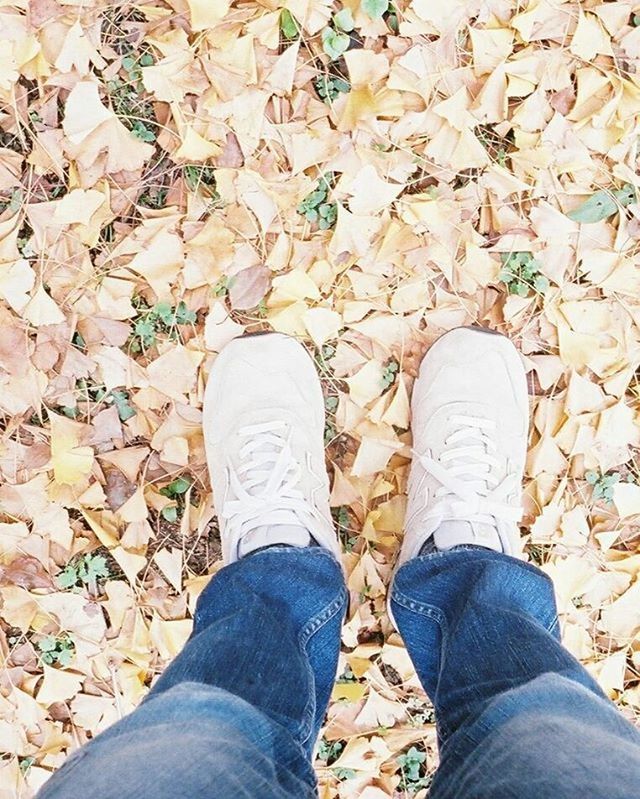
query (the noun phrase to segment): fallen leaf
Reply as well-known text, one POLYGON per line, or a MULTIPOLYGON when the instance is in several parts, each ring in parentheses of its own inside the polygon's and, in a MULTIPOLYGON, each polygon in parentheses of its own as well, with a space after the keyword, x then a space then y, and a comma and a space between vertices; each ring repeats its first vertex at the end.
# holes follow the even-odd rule
POLYGON ((0 564, 0 583, 20 586, 27 589, 34 589, 43 588, 54 589, 54 584, 51 578, 39 560, 30 556, 21 556, 12 560, 9 564, 4 566, 0 564))
POLYGON ((618 482, 613 487, 613 501, 621 518, 625 518, 640 515, 640 486, 634 483, 628 483, 618 482))
POLYGON ((232 277, 229 288, 229 296, 232 308, 240 310, 248 310, 256 307, 264 297, 269 288, 270 280, 270 271, 266 266, 256 265, 242 270, 232 277))
POLYGON ((39 704, 46 707, 55 702, 63 702, 70 699, 77 694, 85 678, 82 674, 78 674, 72 672, 54 668, 44 665, 43 670, 44 678, 37 693, 36 698, 39 704))
POLYGON ((151 386, 167 396, 181 401, 184 394, 192 390, 195 384, 198 365, 202 359, 202 354, 185 348, 181 345, 177 345, 153 361, 146 369, 151 386))
POLYGON ((321 348, 326 342, 336 338, 342 325, 342 319, 339 313, 327 308, 318 307, 316 308, 311 308, 303 314, 302 319, 307 331, 317 347, 321 348))
POLYGON ((363 729, 370 730, 375 730, 381 727, 392 727, 406 716, 406 710, 400 702, 387 699, 371 687, 367 699, 363 708, 356 718, 357 725, 363 729))
POLYGON ((55 481, 60 484, 74 485, 83 481, 91 471, 94 459, 93 448, 80 445, 83 432, 82 426, 71 420, 55 414, 49 414, 51 429, 51 462, 53 469, 55 481))
POLYGON ((215 302, 210 309, 205 322, 204 337, 206 348, 215 352, 220 352, 223 347, 233 339, 243 334, 244 330, 243 326, 233 320, 225 306, 222 302, 215 302))
POLYGON ((157 551, 154 555, 154 559, 161 571, 176 591, 180 592, 182 588, 182 564, 183 562, 181 550, 164 548, 157 551))

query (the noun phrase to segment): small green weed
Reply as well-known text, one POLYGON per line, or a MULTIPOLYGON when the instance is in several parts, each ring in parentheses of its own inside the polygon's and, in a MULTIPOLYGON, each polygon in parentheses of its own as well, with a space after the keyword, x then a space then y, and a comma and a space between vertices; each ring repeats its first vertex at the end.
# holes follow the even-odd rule
POLYGON ((77 330, 73 335, 72 340, 72 344, 79 349, 85 353, 87 348, 86 343, 84 339, 80 333, 77 330))
POLYGON ((391 3, 389 3, 387 12, 387 16, 386 20, 389 27, 394 34, 399 34, 399 24, 398 9, 391 3))
POLYGON ((373 19, 380 18, 389 10, 390 5, 388 0, 362 0, 361 6, 366 14, 373 19))
POLYGON ((501 136, 497 133, 492 125, 482 125, 477 128, 476 134, 478 139, 486 149, 490 158, 504 168, 507 166, 507 159, 509 156, 509 150, 513 144, 509 133, 506 137, 501 136))
POLYGON ((338 31, 331 27, 325 27, 322 32, 323 51, 333 60, 337 59, 348 49, 350 42, 350 37, 345 33, 338 31))
POLYGON ((399 365, 397 361, 391 359, 383 368, 382 381, 385 389, 389 388, 395 381, 399 370, 399 365))
POLYGON ((128 82, 140 93, 144 91, 144 86, 142 80, 142 75, 141 68, 154 65, 154 58, 150 51, 146 51, 137 57, 131 53, 123 57, 122 62, 122 67, 126 72, 128 82))
POLYGON ((351 38, 348 34, 354 30, 355 25, 351 10, 348 8, 344 8, 333 16, 330 26, 325 27, 322 31, 322 40, 324 52, 333 60, 340 58, 348 49, 351 42, 351 38))
POLYGON ((357 679, 353 673, 350 666, 346 665, 344 670, 341 675, 336 678, 336 684, 353 683, 357 682, 357 679))
POLYGON ((326 396, 325 403, 325 407, 328 413, 335 413, 337 409, 339 403, 339 399, 337 395, 326 396))
POLYGON ((337 759, 344 746, 344 744, 340 741, 327 742, 325 738, 322 738, 319 743, 317 753, 317 758, 322 761, 329 764, 337 759))
POLYGON ((355 778, 358 773, 353 769, 339 767, 332 769, 332 772, 339 781, 344 781, 355 778))
POLYGON ((106 245, 113 244, 116 239, 116 234, 113 222, 110 222, 101 229, 99 237, 99 243, 106 245))
POLYGON ((613 503, 613 495, 614 487, 620 480, 620 474, 615 472, 600 474, 594 470, 586 471, 585 478, 588 484, 592 486, 593 490, 593 496, 594 500, 602 500, 609 504, 613 503))
POLYGON ((358 534, 354 532, 351 526, 351 522, 349 514, 349 510, 347 506, 332 507, 332 517, 336 526, 341 542, 347 552, 351 552, 358 540, 358 534))
POLYGON ((152 103, 144 97, 141 67, 150 66, 154 63, 153 56, 149 50, 136 55, 132 50, 122 58, 122 68, 125 72, 126 78, 118 76, 108 82, 107 86, 114 112, 137 138, 149 143, 155 142, 156 136, 157 123, 152 103))
POLYGON ((600 190, 595 193, 567 215, 571 220, 582 223, 596 223, 614 215, 619 210, 619 206, 625 207, 637 201, 637 195, 634 186, 630 184, 625 184, 622 189, 610 191, 600 190))
POLYGON ((124 422, 136 415, 136 411, 129 403, 130 398, 128 392, 124 390, 113 390, 110 395, 110 397, 117 409, 118 415, 121 421, 124 422))
POLYGON ((155 142, 156 138, 156 134, 145 121, 139 119, 131 120, 131 125, 130 129, 134 136, 144 142, 149 143, 155 142))
POLYGON ((188 478, 180 477, 174 480, 166 486, 159 490, 161 494, 169 498, 173 499, 185 493, 191 485, 191 481, 188 478))
POLYGON ((515 294, 522 297, 527 297, 531 291, 542 295, 549 289, 549 279, 540 272, 540 265, 534 258, 532 252, 512 252, 502 254, 502 268, 498 278, 506 284, 510 294, 515 294))
POLYGON ((351 88, 349 81, 344 78, 327 74, 323 74, 315 78, 313 82, 319 97, 327 104, 331 104, 338 98, 341 93, 348 93, 351 88))
POLYGON ((330 362, 336 353, 336 347, 332 344, 324 344, 322 348, 314 350, 314 359, 317 369, 322 376, 331 377, 332 375, 332 371, 330 362))
POLYGON ((285 41, 292 41, 300 37, 300 26, 293 14, 287 9, 282 9, 279 20, 280 30, 285 41))
POLYGON ((409 722, 411 726, 417 728, 421 728, 429 724, 433 724, 435 720, 435 715, 427 713, 417 713, 409 717, 409 722))
POLYGON ((267 304, 265 299, 263 298, 258 304, 255 309, 255 314, 258 318, 263 319, 267 318, 268 309, 267 304))
POLYGON ((23 776, 25 776, 31 767, 35 764, 36 760, 34 756, 27 756, 25 757, 19 758, 19 769, 23 776))
POLYGON ((339 399, 337 395, 330 395, 325 398, 325 408, 327 413, 327 417, 325 422, 324 441, 325 447, 329 445, 336 437, 338 435, 335 423, 335 413, 338 407, 339 399))
MULTIPOLYGON (((427 725, 436 723, 435 712, 432 706, 425 704, 424 700, 420 697, 413 695, 408 698, 405 705, 409 715, 409 723, 414 727, 423 727, 427 725)), ((402 677, 395 671, 399 683, 402 682, 402 677)), ((390 667, 386 666, 385 675, 386 677, 386 670, 390 667)))
POLYGON ((39 651, 39 658, 42 663, 49 665, 57 664, 63 667, 70 665, 75 653, 75 645, 73 641, 67 633, 63 633, 58 636, 48 635, 38 641, 36 645, 39 651))
POLYGON ((229 290, 230 285, 230 281, 228 276, 224 275, 225 276, 220 277, 216 283, 213 287, 213 294, 217 297, 221 297, 226 296, 229 290))
POLYGON ((401 768, 402 772, 400 787, 407 792, 414 793, 428 786, 431 779, 423 774, 427 756, 425 752, 419 750, 413 745, 406 753, 398 756, 397 761, 401 768))
POLYGON ((333 358, 336 354, 336 347, 332 344, 324 344, 321 350, 322 357, 324 361, 328 361, 333 358))
POLYGON ((162 517, 167 521, 172 523, 177 521, 181 517, 184 510, 184 495, 192 484, 188 478, 182 477, 178 477, 166 486, 160 489, 160 493, 173 501, 173 505, 167 505, 162 511, 162 517))
POLYGON ((168 190, 165 186, 149 186, 142 192, 137 201, 138 205, 154 210, 158 210, 165 207, 168 190))
POLYGON ((194 191, 200 191, 206 195, 216 200, 221 199, 216 189, 216 180, 214 167, 200 164, 187 164, 183 166, 183 174, 185 182, 190 190, 194 191))
POLYGON ((123 389, 106 392, 103 386, 97 386, 83 378, 76 380, 76 391, 80 405, 70 406, 59 406, 59 411, 69 418, 75 419, 87 412, 87 408, 91 408, 93 404, 103 402, 107 405, 115 405, 120 419, 123 422, 136 415, 136 410, 131 407, 129 393, 123 389))
POLYGON ((23 193, 21 188, 13 188, 8 198, 2 197, 0 195, 0 213, 4 213, 7 209, 11 214, 15 214, 22 206, 24 202, 23 193))
POLYGON ((86 587, 92 595, 98 595, 98 580, 108 578, 111 574, 105 557, 103 555, 87 553, 71 561, 55 579, 59 587, 65 589, 75 589, 86 587))
POLYGON ((134 332, 130 340, 130 347, 133 352, 143 352, 155 345, 159 333, 167 334, 173 340, 178 339, 179 335, 176 325, 193 324, 196 320, 196 313, 188 309, 184 302, 180 301, 175 308, 168 303, 158 303, 150 309, 143 301, 138 300, 137 305, 140 311, 140 315, 134 325, 134 332))
POLYGON ((332 174, 320 178, 316 187, 309 195, 307 195, 299 205, 297 210, 300 214, 304 215, 309 222, 313 223, 317 223, 319 228, 325 230, 333 227, 337 219, 337 203, 333 202, 327 202, 328 196, 333 178, 332 174))

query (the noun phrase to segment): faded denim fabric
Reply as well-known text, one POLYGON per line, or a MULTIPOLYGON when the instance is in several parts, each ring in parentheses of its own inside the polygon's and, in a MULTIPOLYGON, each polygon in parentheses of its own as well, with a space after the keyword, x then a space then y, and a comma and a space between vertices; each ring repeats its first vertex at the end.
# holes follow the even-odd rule
MULTIPOLYGON (((38 799, 305 799, 318 796, 310 759, 334 681, 347 596, 341 569, 328 551, 313 546, 307 549, 275 548, 264 550, 220 570, 199 598, 193 634, 184 650, 166 670, 140 707, 73 755, 42 789, 38 799)), ((640 735, 613 707, 579 663, 559 644, 552 585, 537 568, 494 552, 470 547, 422 556, 404 565, 393 580, 391 608, 421 680, 436 709, 442 761, 429 794, 434 799, 628 799, 640 795, 640 735)))
POLYGON ((625 799, 640 796, 640 734, 613 706, 578 661, 560 645, 552 581, 532 564, 479 547, 458 547, 454 550, 421 556, 405 564, 396 575, 391 590, 391 609, 423 686, 434 704, 439 734, 441 763, 429 793, 433 799, 625 799))

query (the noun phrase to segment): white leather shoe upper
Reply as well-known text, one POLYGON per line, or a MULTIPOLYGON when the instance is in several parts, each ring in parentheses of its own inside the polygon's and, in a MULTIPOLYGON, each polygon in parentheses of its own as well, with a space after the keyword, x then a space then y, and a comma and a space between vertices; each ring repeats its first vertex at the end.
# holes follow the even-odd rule
POLYGON ((398 566, 416 555, 431 536, 436 549, 449 549, 460 544, 475 544, 511 554, 517 550, 519 537, 518 521, 521 515, 521 485, 527 449, 528 401, 525 371, 517 350, 507 338, 479 328, 458 328, 444 335, 433 345, 423 359, 412 397, 413 460, 410 472, 405 530, 398 566))
POLYGON ((215 361, 206 386, 203 411, 203 425, 207 458, 221 534, 224 562, 230 563, 258 548, 279 543, 306 546, 311 538, 340 557, 340 550, 329 507, 329 483, 324 461, 324 404, 320 383, 312 361, 304 348, 294 339, 280 333, 236 338, 226 346, 215 361))

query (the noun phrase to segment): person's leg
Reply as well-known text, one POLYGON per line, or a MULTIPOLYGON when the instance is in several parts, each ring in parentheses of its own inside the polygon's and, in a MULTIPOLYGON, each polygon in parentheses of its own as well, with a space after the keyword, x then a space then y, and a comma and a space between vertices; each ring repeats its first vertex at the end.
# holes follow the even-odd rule
POLYGON ((324 465, 324 405, 320 384, 309 356, 296 341, 278 334, 234 340, 216 359, 206 390, 203 417, 206 450, 226 565, 212 580, 198 601, 193 634, 182 652, 157 681, 143 705, 71 757, 41 790, 39 799, 67 799, 72 796, 89 796, 93 799, 294 799, 316 796, 311 755, 335 677, 342 623, 347 601, 338 540, 330 516, 328 479, 324 465))
POLYGON ((391 598, 392 613, 423 685, 435 707, 440 744, 441 763, 431 789, 432 798, 459 797, 466 799, 584 799, 626 799, 640 792, 640 735, 604 696, 586 670, 560 645, 552 585, 544 574, 529 564, 487 549, 462 548, 419 556, 404 565, 395 576, 391 598))
POLYGON ((214 577, 198 601, 193 633, 184 650, 162 675, 140 707, 72 756, 42 789, 38 799, 67 799, 71 796, 90 796, 94 799, 156 799, 250 797, 285 799, 316 795, 311 753, 325 712, 336 671, 342 621, 347 601, 341 568, 331 553, 321 547, 297 548, 272 547, 227 566, 214 577))
POLYGON ((517 550, 521 484, 527 445, 528 409, 525 374, 517 352, 507 339, 476 329, 460 329, 443 336, 424 357, 412 397, 414 454, 410 477, 405 535, 390 593, 389 611, 405 642, 425 690, 435 705, 442 761, 431 788, 432 799, 455 797, 474 799, 624 799, 640 792, 640 734, 618 713, 584 669, 560 644, 552 584, 540 570, 509 555, 517 550))
POLYGON ((152 690, 147 701, 185 681, 196 681, 214 685, 242 698, 287 729, 310 759, 326 709, 336 674, 340 643, 340 632, 346 610, 347 594, 341 567, 330 552, 323 548, 271 547, 227 566, 213 579, 201 596, 196 610, 194 633, 181 656, 169 665, 152 690))

